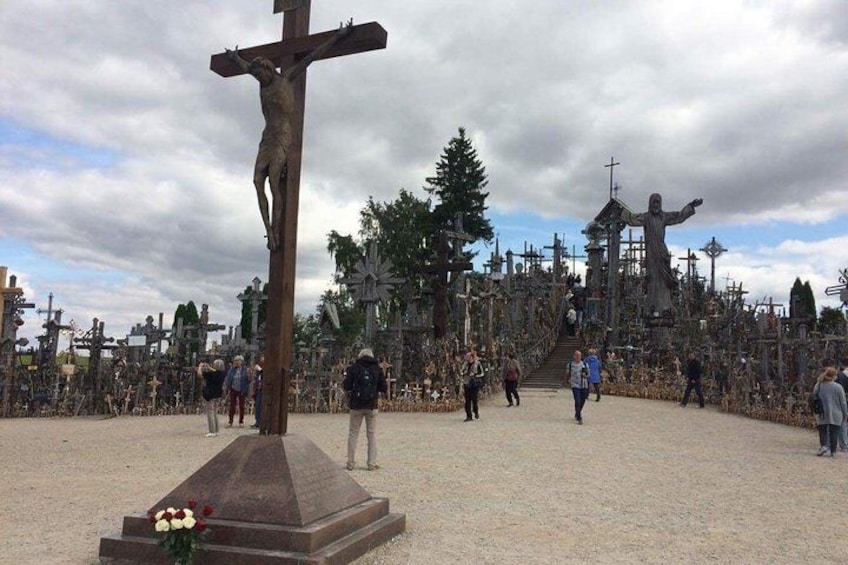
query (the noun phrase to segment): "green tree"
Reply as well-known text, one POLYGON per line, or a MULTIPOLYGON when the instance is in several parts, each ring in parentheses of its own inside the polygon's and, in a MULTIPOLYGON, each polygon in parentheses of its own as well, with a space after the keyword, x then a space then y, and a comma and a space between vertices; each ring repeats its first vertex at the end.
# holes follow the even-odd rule
POLYGON ((393 265, 393 275, 405 278, 415 289, 419 286, 422 278, 421 267, 430 256, 429 242, 434 230, 433 217, 430 200, 419 199, 405 189, 401 189, 398 198, 391 202, 375 202, 371 197, 361 212, 361 223, 360 235, 364 243, 376 240, 380 257, 391 261, 393 265))
POLYGON ((177 307, 175 311, 173 320, 172 325, 173 329, 177 327, 178 320, 181 319, 185 322, 186 310, 185 304, 180 303, 177 307))
POLYGON ((335 261, 336 272, 333 279, 338 282, 340 278, 347 276, 353 271, 355 264, 361 260, 364 256, 363 248, 357 242, 352 235, 341 235, 336 230, 332 230, 327 236, 328 240, 327 251, 335 261))
POLYGON ((433 218, 436 228, 451 228, 457 214, 461 214, 465 231, 480 240, 491 242, 494 236, 492 227, 485 215, 486 208, 485 201, 489 194, 483 191, 488 183, 485 169, 464 129, 459 127, 459 136, 451 139, 437 163, 435 176, 426 178, 425 190, 439 199, 433 210, 433 218))
POLYGON ((803 288, 803 295, 804 299, 803 302, 806 313, 811 318, 811 327, 815 328, 817 324, 817 311, 814 294, 809 281, 805 281, 803 288))
POLYGON ((339 341, 346 347, 352 345, 365 328, 365 323, 366 317, 364 309, 355 303, 351 294, 346 291, 336 292, 328 289, 321 297, 317 310, 319 314, 323 309, 323 304, 326 302, 334 303, 339 317, 339 341))
POLYGON ((819 327, 820 331, 826 334, 832 334, 841 335, 845 334, 846 322, 846 318, 841 309, 824 306, 821 310, 819 318, 819 327))
POLYGON ((810 321, 810 327, 814 328, 816 324, 817 316, 815 300, 809 281, 802 283, 799 277, 796 277, 790 292, 790 317, 797 318, 807 317, 810 321))
MULTIPOLYGON (((242 303, 240 322, 241 337, 249 343, 252 337, 252 306, 249 300, 242 303)), ((265 324, 267 317, 267 300, 264 300, 259 303, 258 316, 258 323, 257 327, 260 328, 265 324)), ((268 292, 268 283, 264 283, 261 291, 267 298, 268 292)), ((252 293, 252 286, 247 286, 242 294, 248 295, 252 293)))
POLYGON ((293 322, 293 344, 302 343, 310 345, 314 343, 320 333, 320 329, 318 323, 316 314, 305 316, 299 314, 295 314, 293 322))
MULTIPOLYGON (((176 309, 174 315, 173 328, 177 328, 177 321, 182 318, 183 327, 190 326, 197 326, 199 323, 199 314, 195 304, 192 300, 185 304, 179 304, 176 309)), ((199 352, 200 345, 198 341, 192 341, 188 346, 185 341, 180 344, 178 355, 187 357, 189 354, 199 352)), ((199 338, 199 332, 195 329, 184 331, 183 339, 199 338)))

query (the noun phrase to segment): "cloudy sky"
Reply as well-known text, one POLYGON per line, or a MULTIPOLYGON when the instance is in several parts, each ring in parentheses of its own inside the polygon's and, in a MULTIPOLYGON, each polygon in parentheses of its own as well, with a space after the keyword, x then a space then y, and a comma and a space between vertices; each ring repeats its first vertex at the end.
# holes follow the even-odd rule
MULTIPOLYGON (((392 201, 402 187, 422 197, 425 177, 432 175, 440 153, 461 126, 465 127, 489 173, 489 215, 504 249, 549 245, 556 232, 579 251, 586 242, 579 231, 609 199, 609 159, 615 156, 619 199, 642 211, 651 193, 661 192, 666 209, 678 209, 695 197, 705 199, 696 216, 668 231, 668 243, 675 258, 716 238, 730 250, 717 261, 717 279, 743 282, 751 302, 770 297, 784 303, 796 275, 811 283, 819 305, 837 305, 823 294, 846 266, 848 191, 848 5, 842 0, 646 1, 314 0, 311 31, 327 31, 350 17, 358 24, 377 20, 388 32, 388 49, 314 63, 309 71, 296 290, 297 310, 309 314, 332 277, 332 262, 325 250, 328 231, 353 232, 366 197, 392 201)), ((51 291, 66 317, 87 328, 95 316, 106 322, 106 334, 122 338, 132 325, 162 311, 168 321, 179 302, 209 303, 213 322, 237 324, 239 305, 235 297, 256 276, 267 280, 267 253, 251 180, 253 160, 263 124, 255 80, 247 76, 225 79, 209 71, 209 55, 237 45, 244 47, 280 40, 282 16, 272 14, 273 0, 204 0, 113 2, 86 0, 31 0, 0 3, 0 258, 40 309, 51 291)), ((38 317, 30 311, 21 335, 40 333, 38 317)), ((708 260, 698 266, 708 276, 708 260)))

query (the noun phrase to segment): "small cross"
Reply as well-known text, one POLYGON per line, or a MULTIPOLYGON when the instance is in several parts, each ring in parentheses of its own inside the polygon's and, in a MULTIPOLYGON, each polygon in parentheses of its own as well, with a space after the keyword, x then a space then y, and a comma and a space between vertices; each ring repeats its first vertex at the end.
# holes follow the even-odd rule
POLYGON ((610 199, 613 199, 613 192, 614 188, 613 181, 613 171, 614 167, 620 164, 619 162, 615 162, 613 157, 611 157, 609 165, 603 166, 606 168, 610 168, 610 199))

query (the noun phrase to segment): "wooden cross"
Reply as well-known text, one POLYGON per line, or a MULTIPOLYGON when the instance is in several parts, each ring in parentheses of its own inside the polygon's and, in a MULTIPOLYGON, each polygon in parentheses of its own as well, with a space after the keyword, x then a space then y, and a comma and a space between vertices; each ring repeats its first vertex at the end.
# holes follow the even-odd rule
MULTIPOLYGON (((293 79, 294 111, 291 116, 291 131, 292 139, 286 162, 285 188, 281 219, 274 227, 279 244, 269 251, 269 280, 265 342, 266 388, 260 433, 282 435, 287 433, 289 383, 291 374, 298 207, 306 75, 305 71, 293 79)), ((291 67, 325 43, 336 31, 309 35, 311 0, 275 0, 274 13, 284 12, 282 41, 241 50, 242 56, 249 60, 260 55, 270 60, 278 67, 284 69, 291 67)), ((379 24, 373 22, 352 27, 346 38, 315 59, 323 59, 385 48, 387 34, 379 24)), ((224 77, 244 74, 243 69, 224 52, 212 56, 210 66, 213 71, 224 77)))
POLYGON ((463 333, 462 346, 466 348, 469 344, 469 338, 471 331, 471 305, 474 300, 478 299, 471 294, 471 282, 467 277, 465 280, 465 290, 464 294, 456 293, 456 297, 462 300, 464 304, 463 333))
POLYGON ((157 387, 163 383, 158 380, 156 376, 155 376, 146 384, 151 385, 152 389, 149 395, 152 401, 152 409, 154 413, 156 410, 157 387))
POLYGON ((453 272, 460 272, 473 269, 473 264, 468 261, 450 261, 448 255, 451 248, 449 241, 451 232, 444 230, 439 232, 437 243, 437 253, 436 262, 425 266, 424 272, 436 275, 433 284, 434 297, 433 316, 433 334, 436 339, 443 338, 446 334, 448 311, 448 273, 453 272))
POLYGON ((696 262, 700 259, 691 251, 690 247, 687 251, 687 257, 678 257, 678 259, 682 261, 686 261, 687 265, 687 281, 691 283, 694 277, 696 270, 696 262))
POLYGON ((346 284, 353 294, 353 299, 366 305, 366 321, 365 342, 367 346, 372 346, 376 328, 376 312, 377 304, 389 302, 391 298, 390 292, 396 286, 404 283, 406 279, 393 276, 393 263, 388 259, 382 259, 379 254, 376 241, 372 241, 369 247, 368 255, 354 266, 354 272, 350 277, 342 278, 339 283, 346 284))
POLYGON ((613 157, 610 158, 610 164, 603 166, 606 168, 610 168, 610 200, 614 199, 613 198, 613 192, 614 188, 613 181, 613 171, 614 167, 620 164, 619 162, 615 162, 613 157))
POLYGON ((576 251, 576 246, 574 243, 572 246, 572 251, 570 252, 565 248, 563 252, 566 260, 570 258, 572 262, 572 267, 571 274, 575 276, 576 266, 576 262, 577 258, 584 259, 588 257, 585 255, 578 255, 576 251))

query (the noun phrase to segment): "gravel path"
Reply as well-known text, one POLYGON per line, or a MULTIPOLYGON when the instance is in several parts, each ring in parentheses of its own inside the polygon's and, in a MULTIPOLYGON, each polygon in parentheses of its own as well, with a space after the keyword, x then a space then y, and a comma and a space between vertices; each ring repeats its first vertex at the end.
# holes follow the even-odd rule
MULTIPOLYGON (((480 421, 464 423, 461 413, 382 413, 377 420, 381 470, 370 472, 359 468, 351 473, 372 495, 389 497, 393 511, 407 514, 407 532, 357 561, 358 565, 386 564, 435 565, 447 564, 678 563, 848 563, 845 496, 848 491, 848 457, 818 458, 816 432, 727 415, 713 409, 681 408, 672 403, 613 397, 587 403, 584 426, 574 424, 570 391, 523 391, 521 408, 506 408, 501 397, 482 403, 480 421)), ((100 535, 119 531, 122 516, 147 509, 239 434, 254 433, 246 429, 225 429, 218 438, 204 439, 204 416, 0 420, 0 564, 96 564, 100 535)), ((291 415, 289 431, 308 436, 342 466, 345 458, 347 415, 291 415)), ((364 464, 364 429, 358 453, 364 464)))

